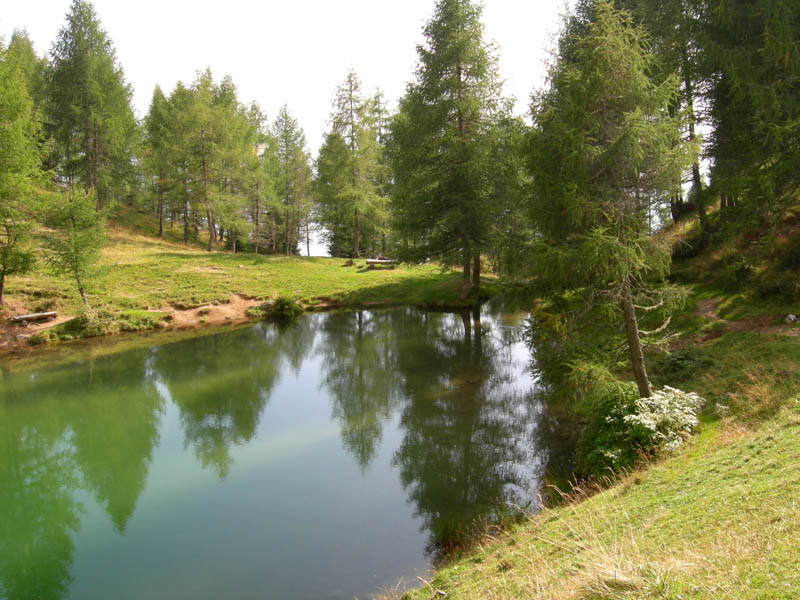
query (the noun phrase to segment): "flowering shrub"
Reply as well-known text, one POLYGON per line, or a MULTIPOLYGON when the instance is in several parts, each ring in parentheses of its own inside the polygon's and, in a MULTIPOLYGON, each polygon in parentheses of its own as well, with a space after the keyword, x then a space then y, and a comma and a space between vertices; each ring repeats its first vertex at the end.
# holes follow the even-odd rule
POLYGON ((661 391, 655 392, 650 398, 638 398, 635 402, 635 412, 624 416, 623 420, 634 428, 642 428, 642 437, 649 437, 653 449, 669 452, 676 450, 699 423, 697 412, 704 402, 703 398, 692 392, 686 392, 666 385, 661 391))
POLYGON ((666 386, 648 398, 639 398, 636 386, 631 382, 608 390, 588 404, 592 409, 584 414, 588 418, 579 438, 576 453, 576 470, 580 476, 598 475, 632 466, 642 457, 652 456, 676 450, 699 423, 697 413, 704 401, 699 395, 666 386))

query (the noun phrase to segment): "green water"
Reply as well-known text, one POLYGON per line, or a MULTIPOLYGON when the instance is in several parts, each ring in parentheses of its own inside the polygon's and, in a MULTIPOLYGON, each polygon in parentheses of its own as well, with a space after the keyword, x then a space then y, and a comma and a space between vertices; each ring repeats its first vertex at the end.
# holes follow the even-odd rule
POLYGON ((426 313, 411 309, 313 314, 284 329, 264 324, 63 365, 3 369, 0 391, 0 599, 240 598, 364 598, 403 579, 410 586, 476 517, 490 517, 510 505, 532 507, 550 454, 547 413, 536 399, 518 319, 488 306, 473 314, 426 313))

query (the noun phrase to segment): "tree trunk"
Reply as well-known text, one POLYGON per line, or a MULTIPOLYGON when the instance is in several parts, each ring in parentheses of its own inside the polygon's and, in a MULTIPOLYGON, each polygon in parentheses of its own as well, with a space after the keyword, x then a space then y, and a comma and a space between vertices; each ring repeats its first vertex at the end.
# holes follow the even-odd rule
POLYGON ((307 252, 307 256, 310 257, 310 230, 308 220, 306 222, 306 240, 307 252))
POLYGON ((259 250, 259 195, 260 181, 256 180, 256 195, 255 199, 253 216, 254 222, 254 254, 258 254, 259 250))
POLYGON ((98 140, 98 126, 95 118, 93 121, 93 141, 92 164, 92 170, 91 181, 92 189, 94 189, 96 194, 96 206, 99 210, 103 205, 103 201, 97 189, 97 182, 98 160, 99 151, 98 140))
POLYGON ((0 274, 0 306, 4 305, 3 304, 3 294, 4 290, 5 274, 5 270, 3 270, 0 274))
POLYGON ((633 303, 630 284, 630 280, 626 278, 622 290, 621 307, 623 311, 624 317, 626 336, 630 354, 631 362, 640 397, 644 398, 650 397, 651 393, 649 382, 644 361, 641 342, 639 335, 638 324, 633 303))
POLYGON ((187 199, 184 204, 184 244, 188 246, 189 236, 189 203, 187 199))
POLYGON ((473 257, 472 266, 472 291, 477 293, 480 287, 481 261, 480 254, 476 253, 473 257))
POLYGON ((207 209, 207 215, 208 229, 209 233, 208 238, 207 251, 211 251, 213 247, 213 243, 216 238, 216 234, 214 224, 211 213, 209 209, 207 209))
POLYGON ((353 258, 360 258, 359 241, 360 234, 359 223, 359 213, 358 208, 354 208, 354 241, 353 258))
POLYGON ((158 237, 161 238, 163 237, 164 213, 163 190, 164 189, 160 189, 159 192, 158 215, 159 219, 159 228, 158 237))
POLYGON ((75 274, 76 281, 78 288, 78 290, 82 300, 84 306, 88 311, 90 308, 80 276, 76 272, 75 274))
POLYGON ((462 300, 466 299, 469 295, 471 287, 471 258, 468 252, 464 260, 463 269, 463 279, 461 297, 462 300))
MULTIPOLYGON (((692 185, 695 191, 695 199, 701 232, 701 237, 705 240, 708 233, 708 220, 705 209, 705 205, 699 164, 696 159, 691 168, 692 172, 692 185)), ((682 49, 683 74, 687 108, 689 112, 688 124, 689 128, 689 137, 691 142, 696 141, 695 122, 695 115, 693 103, 693 87, 691 78, 689 72, 689 67, 690 63, 685 44, 682 49)))

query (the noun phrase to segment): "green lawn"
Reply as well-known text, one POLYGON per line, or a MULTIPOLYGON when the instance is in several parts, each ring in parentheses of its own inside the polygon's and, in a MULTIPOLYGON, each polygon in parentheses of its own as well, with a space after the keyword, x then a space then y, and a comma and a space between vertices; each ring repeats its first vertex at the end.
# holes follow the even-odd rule
POLYGON ((670 598, 788 599, 800 597, 800 404, 795 398, 759 427, 745 428, 732 421, 708 425, 681 454, 623 478, 608 491, 560 507, 547 509, 511 533, 501 534, 469 557, 442 570, 430 583, 407 596, 416 599, 434 598, 437 591, 445 592, 448 598, 493 599, 555 599, 670 598))
MULTIPOLYGON (((451 272, 443 273, 436 265, 367 269, 361 259, 353 267, 345 267, 343 259, 267 256, 216 251, 212 252, 135 232, 132 228, 113 225, 109 230, 108 240, 102 252, 98 276, 88 285, 89 299, 94 309, 115 312, 127 310, 156 310, 169 307, 180 309, 227 302, 233 294, 260 300, 286 295, 306 305, 410 304, 437 307, 459 306, 460 274, 451 272)), ((73 282, 66 278, 53 276, 40 265, 37 270, 25 277, 11 277, 7 283, 6 293, 9 304, 32 311, 57 310, 75 315, 80 309, 80 301, 73 282)))

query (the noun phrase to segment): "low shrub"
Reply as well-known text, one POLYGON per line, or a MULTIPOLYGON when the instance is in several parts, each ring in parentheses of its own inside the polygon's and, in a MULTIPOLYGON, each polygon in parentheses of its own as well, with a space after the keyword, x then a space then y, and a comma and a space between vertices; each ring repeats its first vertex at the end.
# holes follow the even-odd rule
POLYGON ((600 476, 634 466, 639 460, 675 450, 688 437, 699 422, 697 414, 704 400, 697 395, 666 386, 648 398, 639 398, 636 386, 632 383, 626 383, 606 392, 592 403, 593 409, 579 439, 576 450, 576 468, 581 477, 600 476))
POLYGON ((766 272, 760 277, 756 287, 757 294, 762 299, 773 299, 788 302, 793 302, 800 299, 800 279, 790 271, 776 272, 771 270, 766 272))
POLYGON ((688 346, 682 349, 662 356, 655 360, 648 371, 652 378, 660 382, 671 382, 678 383, 686 380, 705 371, 712 363, 709 357, 704 354, 702 350, 692 346, 688 346))
POLYGON ((275 301, 262 304, 259 308, 262 312, 265 319, 284 323, 293 321, 304 312, 303 308, 297 301, 292 298, 283 296, 279 296, 275 301))

